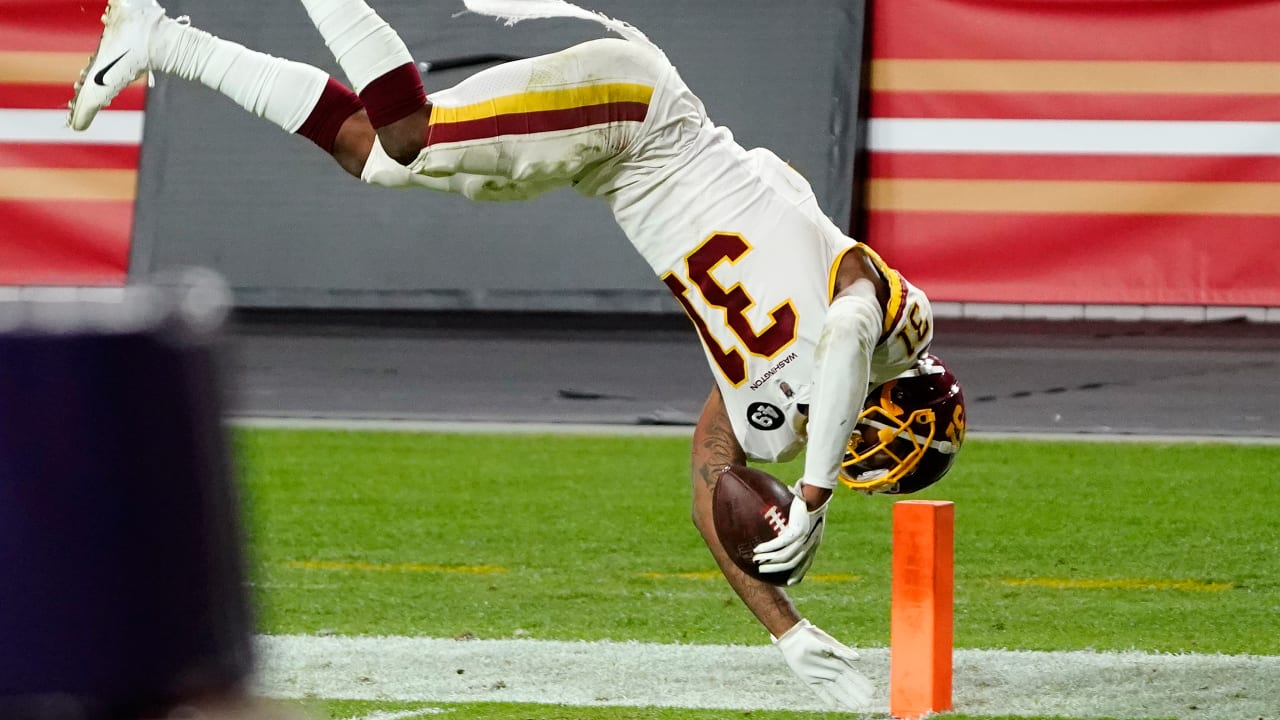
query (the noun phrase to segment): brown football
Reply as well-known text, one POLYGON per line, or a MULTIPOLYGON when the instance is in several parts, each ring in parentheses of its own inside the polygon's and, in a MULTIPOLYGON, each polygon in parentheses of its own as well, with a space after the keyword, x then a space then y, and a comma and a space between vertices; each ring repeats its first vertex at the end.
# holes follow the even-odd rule
POLYGON ((754 547, 760 543, 775 538, 785 527, 794 495, 788 487, 770 474, 758 469, 731 464, 721 472, 713 493, 713 519, 718 539, 734 563, 747 574, 762 581, 781 586, 785 585, 792 572, 761 573, 753 560, 754 547))

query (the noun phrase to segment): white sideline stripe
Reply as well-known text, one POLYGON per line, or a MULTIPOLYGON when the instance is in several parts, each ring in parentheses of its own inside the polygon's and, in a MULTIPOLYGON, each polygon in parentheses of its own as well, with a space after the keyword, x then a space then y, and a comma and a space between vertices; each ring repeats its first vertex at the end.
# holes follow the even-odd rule
MULTIPOLYGON (((690 437, 694 428, 689 425, 642 425, 536 422, 487 422, 321 417, 232 416, 226 420, 231 427, 292 430, 329 430, 363 432, 453 433, 460 434, 546 434, 557 435, 690 437)), ((1248 445, 1280 445, 1280 437, 1248 436, 1208 436, 1157 434, 1076 433, 968 431, 968 438, 1007 440, 1063 441, 1097 443, 1133 443, 1144 442, 1173 444, 1194 443, 1218 443, 1248 445)))
POLYGON ((1280 156, 1280 122, 1052 120, 874 118, 868 124, 868 148, 880 152, 951 152, 1037 154, 1167 155, 1177 156, 1280 156))
POLYGON ((296 417, 232 416, 227 421, 231 426, 249 428, 303 430, 331 430, 365 432, 377 432, 381 431, 423 433, 490 434, 543 434, 566 435, 687 437, 692 435, 693 425, 651 425, 536 422, 489 422, 332 417, 296 417))
POLYGON ((1151 434, 1123 434, 1112 432, 1026 432, 968 431, 965 437, 993 440, 1099 443, 1103 444, 1112 443, 1200 444, 1205 443, 1239 445, 1263 445, 1267 446, 1280 445, 1280 437, 1260 436, 1234 436, 1151 434))
POLYGON ((451 711, 443 708, 420 708, 422 709, 394 712, 388 712, 380 711, 364 716, 350 718, 345 720, 405 720, 409 718, 415 718, 430 715, 442 714, 451 711))
POLYGON ((142 140, 144 111, 108 110, 100 112, 89 129, 82 132, 76 132, 66 127, 67 111, 59 110, 0 109, 0 142, 138 145, 142 140))
MULTIPOLYGON (((260 667, 255 690, 269 697, 432 702, 523 702, 588 706, 651 706, 743 710, 826 710, 790 671, 772 646, 724 646, 524 640, 462 640, 398 637, 267 636, 259 638, 260 667)), ((975 715, 998 715, 1226 720, 1273 718, 1280 705, 1280 656, 1176 655, 1123 652, 957 650, 954 655, 954 710, 975 715)), ((888 713, 888 650, 862 649, 861 669, 879 690, 868 712, 888 713)))

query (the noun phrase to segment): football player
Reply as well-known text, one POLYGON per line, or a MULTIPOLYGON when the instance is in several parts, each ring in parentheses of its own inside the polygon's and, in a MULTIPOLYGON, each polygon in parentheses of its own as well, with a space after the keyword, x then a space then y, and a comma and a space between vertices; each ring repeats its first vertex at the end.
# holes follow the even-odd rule
POLYGON ((822 213, 806 180, 767 149, 744 150, 727 129, 714 124, 666 56, 635 28, 558 0, 465 0, 468 9, 513 20, 557 15, 583 17, 602 23, 621 35, 486 69, 450 88, 426 96, 417 67, 400 37, 362 0, 301 0, 354 90, 314 67, 258 53, 167 17, 154 0, 109 0, 101 43, 77 84, 68 123, 82 130, 121 89, 146 71, 159 71, 205 84, 259 116, 318 144, 348 172, 373 185, 450 191, 477 200, 524 200, 565 185, 607 202, 622 230, 693 321, 716 379, 695 431, 692 452, 693 520, 730 584, 774 639, 791 669, 820 696, 846 708, 863 708, 871 698, 872 684, 852 665, 856 653, 802 618, 782 588, 750 578, 730 561, 714 533, 710 497, 720 470, 731 462, 784 460, 808 450, 788 524, 781 536, 756 548, 760 569, 801 581, 821 540, 829 498, 839 482, 863 492, 912 493, 945 474, 964 438, 963 400, 958 383, 929 349, 934 326, 928 298, 866 246, 847 237, 822 213))

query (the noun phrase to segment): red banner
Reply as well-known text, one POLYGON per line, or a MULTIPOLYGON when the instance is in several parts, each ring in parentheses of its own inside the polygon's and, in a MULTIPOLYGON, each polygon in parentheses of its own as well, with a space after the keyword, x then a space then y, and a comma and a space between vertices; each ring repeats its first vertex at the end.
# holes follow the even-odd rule
POLYGON ((73 86, 103 30, 99 19, 106 1, 56 0, 0 0, 0 265, 0 285, 118 285, 126 281, 141 135, 144 87, 140 82, 124 91, 86 133, 73 133, 63 125, 73 86))
POLYGON ((1280 26, 1280 4, 1266 0, 874 0, 869 182, 865 199, 868 241, 936 300, 1009 303, 1280 306, 1280 47, 1273 30, 1280 26))

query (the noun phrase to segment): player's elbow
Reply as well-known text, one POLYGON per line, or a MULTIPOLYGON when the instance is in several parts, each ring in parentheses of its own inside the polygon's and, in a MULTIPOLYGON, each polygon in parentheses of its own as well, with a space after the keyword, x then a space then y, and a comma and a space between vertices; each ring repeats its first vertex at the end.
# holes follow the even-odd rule
POLYGON ((882 328, 884 315, 883 310, 873 292, 867 293, 847 290, 836 297, 829 307, 824 323, 823 334, 825 342, 854 343, 869 353, 874 349, 882 328))
POLYGON ((692 504, 690 518, 692 524, 706 542, 710 543, 716 537, 710 497, 708 496, 703 502, 696 498, 692 504))
POLYGON ((694 504, 691 510, 690 518, 693 525, 704 538, 708 532, 713 530, 710 520, 707 516, 706 512, 694 504))

